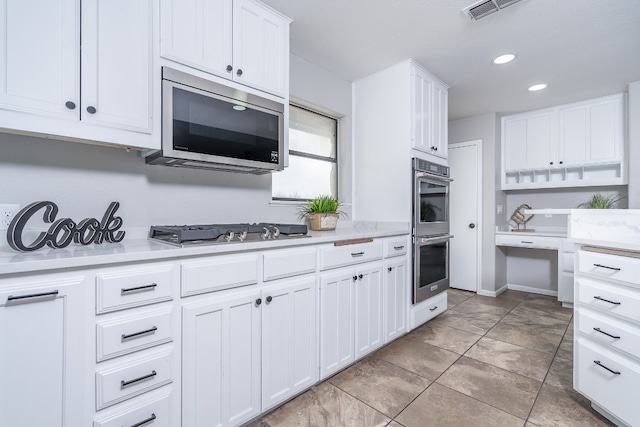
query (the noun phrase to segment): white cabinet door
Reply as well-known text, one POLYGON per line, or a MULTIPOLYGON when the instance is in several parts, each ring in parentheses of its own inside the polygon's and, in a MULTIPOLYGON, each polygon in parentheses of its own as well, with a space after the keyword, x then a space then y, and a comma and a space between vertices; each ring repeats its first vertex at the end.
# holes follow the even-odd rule
POLYGON ((238 425, 260 414, 260 339, 261 303, 259 289, 246 291, 220 291, 196 302, 186 304, 183 308, 183 397, 183 426, 233 426, 238 425))
POLYGON ((414 149, 429 153, 431 152, 432 140, 432 123, 431 119, 432 111, 432 92, 433 82, 429 76, 416 67, 412 67, 412 120, 412 145, 414 149))
POLYGON ((84 403, 81 394, 82 377, 81 372, 82 337, 81 293, 84 277, 70 277, 62 280, 49 280, 40 283, 28 282, 16 287, 15 280, 7 287, 0 285, 0 388, 0 424, 8 426, 70 426, 81 425, 80 418, 84 403))
POLYGON ((314 384, 318 380, 316 301, 317 287, 315 275, 300 279, 284 280, 277 284, 264 289, 262 293, 262 410, 264 412, 314 384))
POLYGON ((344 272, 322 275, 320 281, 320 378, 324 379, 355 361, 354 350, 354 284, 357 279, 353 270, 344 272))
POLYGON ((432 114, 433 124, 433 142, 432 155, 446 159, 448 156, 448 88, 434 81, 433 88, 433 110, 432 114))
POLYGON ((288 81, 289 35, 289 22, 263 5, 252 0, 235 0, 233 15, 233 64, 233 79, 249 86, 281 96, 285 96, 285 89, 288 81))
POLYGON ((408 296, 408 292, 410 284, 407 279, 407 261, 406 257, 401 257, 385 263, 383 272, 384 276, 384 326, 385 344, 403 335, 407 330, 407 308, 409 304, 408 296))
POLYGON ((560 154, 559 160, 566 166, 581 165, 619 161, 621 157, 620 143, 623 131, 622 104, 623 99, 622 94, 610 97, 559 108, 560 154))
POLYGON ((161 56, 225 78, 231 78, 232 66, 232 22, 233 0, 161 0, 160 4, 161 26, 161 56))
POLYGON ((545 112, 538 114, 526 114, 503 118, 503 147, 505 159, 505 171, 514 171, 539 168, 548 168, 553 167, 555 159, 556 142, 553 133, 555 124, 552 112, 545 112))
POLYGON ((18 1, 0 0, 0 108, 77 120, 80 103, 79 88, 80 5, 78 0, 22 0, 18 1))
POLYGON ((383 311, 382 272, 380 264, 372 267, 364 269, 360 269, 356 272, 358 279, 355 283, 355 357, 357 359, 369 353, 383 345, 384 341, 383 326, 383 311))
POLYGON ((152 6, 150 0, 82 0, 82 78, 80 119, 85 122, 131 130, 151 132, 151 68, 152 60, 151 37, 151 12, 152 6))

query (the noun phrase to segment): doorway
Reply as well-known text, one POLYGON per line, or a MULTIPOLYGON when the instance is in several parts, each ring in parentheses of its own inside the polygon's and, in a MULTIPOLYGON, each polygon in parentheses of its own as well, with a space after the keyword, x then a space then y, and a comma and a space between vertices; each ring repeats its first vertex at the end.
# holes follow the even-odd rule
POLYGON ((453 180, 450 185, 450 225, 451 233, 454 237, 450 242, 450 287, 468 291, 477 292, 480 287, 481 265, 482 208, 482 140, 470 141, 448 145, 449 155, 450 176, 453 180))

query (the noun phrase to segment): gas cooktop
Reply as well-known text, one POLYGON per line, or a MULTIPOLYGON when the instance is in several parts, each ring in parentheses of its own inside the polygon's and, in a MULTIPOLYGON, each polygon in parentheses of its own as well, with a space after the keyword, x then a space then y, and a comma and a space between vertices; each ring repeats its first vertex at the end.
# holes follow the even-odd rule
POLYGON ((195 245, 225 244, 274 240, 281 240, 295 238, 307 237, 308 228, 304 224, 246 223, 238 224, 183 225, 165 226, 151 226, 149 238, 181 247, 195 245))

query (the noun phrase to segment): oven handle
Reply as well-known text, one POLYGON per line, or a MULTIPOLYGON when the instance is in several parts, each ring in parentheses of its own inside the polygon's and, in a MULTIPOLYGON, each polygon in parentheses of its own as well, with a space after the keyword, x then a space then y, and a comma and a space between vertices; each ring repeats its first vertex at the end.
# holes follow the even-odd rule
POLYGON ((452 179, 444 176, 428 173, 429 172, 416 171, 415 173, 415 177, 418 178, 423 178, 432 179, 438 181, 451 182, 454 180, 452 179))
POLYGON ((440 243, 445 242, 453 238, 455 236, 451 235, 444 235, 440 236, 428 237, 423 236, 419 236, 415 238, 416 240, 416 245, 419 246, 423 246, 440 243))

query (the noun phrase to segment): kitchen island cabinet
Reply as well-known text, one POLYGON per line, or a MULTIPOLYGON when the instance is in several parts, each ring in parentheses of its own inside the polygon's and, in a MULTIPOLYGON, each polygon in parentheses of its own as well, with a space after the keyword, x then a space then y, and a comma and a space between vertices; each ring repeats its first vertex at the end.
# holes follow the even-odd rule
POLYGON ((0 279, 0 339, 2 343, 0 353, 0 424, 8 426, 41 426, 60 427, 81 425, 82 408, 89 403, 83 396, 80 385, 90 378, 90 374, 81 369, 82 349, 90 345, 82 338, 82 289, 86 284, 84 274, 64 274, 0 279))

